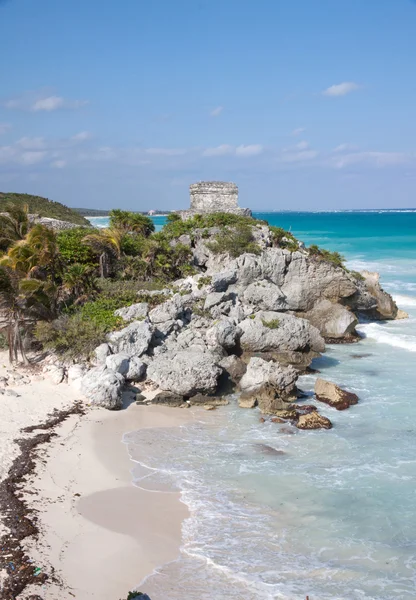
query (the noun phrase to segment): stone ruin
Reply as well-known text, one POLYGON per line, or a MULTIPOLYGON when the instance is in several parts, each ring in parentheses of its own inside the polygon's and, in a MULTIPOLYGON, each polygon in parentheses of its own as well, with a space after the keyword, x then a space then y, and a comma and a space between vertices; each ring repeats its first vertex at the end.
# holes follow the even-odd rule
POLYGON ((197 214, 203 214, 221 212, 230 213, 245 216, 251 216, 251 210, 247 208, 240 208, 238 205, 238 188, 236 184, 228 182, 213 181, 209 182, 201 182, 190 185, 190 209, 181 211, 178 211, 181 216, 184 220, 191 218, 197 214))

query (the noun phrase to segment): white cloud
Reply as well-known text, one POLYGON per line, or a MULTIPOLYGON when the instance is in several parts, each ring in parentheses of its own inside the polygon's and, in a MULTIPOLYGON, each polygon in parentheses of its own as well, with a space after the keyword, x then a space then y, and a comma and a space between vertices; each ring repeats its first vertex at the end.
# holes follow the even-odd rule
POLYGON ((10 127, 12 127, 10 123, 0 123, 0 135, 2 135, 4 134, 12 128, 10 127))
POLYGON ((224 108, 223 106, 219 106, 215 108, 210 112, 210 116, 213 117, 217 117, 223 112, 224 108))
POLYGON ((306 141, 302 141, 295 145, 298 150, 305 150, 309 148, 309 143, 306 141))
POLYGON ((80 142, 85 141, 91 138, 92 136, 93 135, 89 132, 87 131, 82 131, 72 136, 71 139, 73 141, 80 142))
POLYGON ((18 158, 18 162, 19 162, 25 165, 31 165, 36 164, 42 161, 45 157, 47 153, 44 151, 26 151, 28 152, 23 152, 18 158))
POLYGON ((16 145, 26 150, 41 150, 45 149, 46 145, 45 139, 42 137, 24 137, 19 139, 16 143, 16 145))
POLYGON ((262 145, 258 144, 253 144, 255 145, 241 145, 236 148, 235 151, 236 156, 254 156, 262 153, 264 149, 262 145))
POLYGON ((225 144, 216 147, 208 148, 203 151, 202 155, 206 157, 217 156, 222 156, 231 154, 235 151, 234 150, 233 146, 225 144))
POLYGON ((337 97, 344 96, 350 93, 359 89, 361 87, 357 83, 353 82, 343 82, 343 83, 331 86, 322 92, 323 95, 333 97, 337 97))
POLYGON ((16 98, 12 98, 3 103, 5 108, 35 112, 52 112, 61 109, 77 109, 87 104, 89 102, 85 100, 70 100, 57 95, 44 92, 29 91, 16 98))
POLYGON ((264 147, 260 144, 246 145, 240 145, 236 147, 228 144, 224 144, 216 147, 208 148, 203 151, 202 155, 206 157, 233 155, 240 157, 245 157, 258 155, 264 151, 264 147))
POLYGON ((146 154, 152 155, 169 156, 177 156, 181 155, 186 154, 187 150, 186 149, 174 148, 148 148, 145 150, 146 154))
POLYGON ((67 161, 65 160, 56 160, 51 163, 50 166, 54 168, 60 169, 64 168, 67 164, 67 161))
POLYGON ((280 158, 281 161, 288 163, 303 162, 310 161, 316 158, 320 154, 314 150, 302 150, 300 151, 295 151, 291 152, 285 151, 280 158))
POLYGON ((32 112, 45 111, 50 112, 58 109, 64 107, 64 98, 57 96, 51 96, 35 101, 31 107, 32 112))
POLYGON ((343 153, 349 151, 357 150, 357 147, 351 144, 345 143, 337 146, 333 151, 335 153, 343 153))
POLYGON ((394 166, 406 165, 416 161, 416 155, 397 152, 383 152, 370 151, 366 152, 362 152, 350 153, 337 158, 332 162, 334 167, 340 169, 353 165, 364 165, 379 168, 394 166))
POLYGON ((302 134, 305 130, 305 128, 300 127, 295 129, 291 132, 292 137, 293 136, 296 137, 302 134))

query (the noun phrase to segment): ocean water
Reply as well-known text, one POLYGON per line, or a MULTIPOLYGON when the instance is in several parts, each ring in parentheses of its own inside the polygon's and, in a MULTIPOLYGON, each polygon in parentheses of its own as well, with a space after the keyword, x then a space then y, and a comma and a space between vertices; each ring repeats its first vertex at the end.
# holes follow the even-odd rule
MULTIPOLYGON (((409 313, 409 320, 359 325, 363 339, 359 344, 329 346, 325 355, 314 363, 323 376, 359 394, 359 404, 342 413, 320 404, 319 411, 331 419, 335 427, 329 431, 301 432, 289 426, 259 422, 259 411, 238 409, 235 399, 228 406, 199 416, 197 421, 182 427, 126 433, 124 440, 133 462, 132 475, 136 486, 156 491, 179 490, 191 513, 184 523, 181 551, 178 560, 162 566, 139 585, 154 600, 269 600, 276 599, 309 600, 408 600, 416 598, 416 399, 416 212, 369 212, 365 213, 274 213, 257 215, 290 230, 308 244, 314 243, 345 254, 349 268, 379 270, 384 287, 394 295, 400 307, 409 313)), ((298 385, 311 394, 316 376, 302 376, 298 385)))

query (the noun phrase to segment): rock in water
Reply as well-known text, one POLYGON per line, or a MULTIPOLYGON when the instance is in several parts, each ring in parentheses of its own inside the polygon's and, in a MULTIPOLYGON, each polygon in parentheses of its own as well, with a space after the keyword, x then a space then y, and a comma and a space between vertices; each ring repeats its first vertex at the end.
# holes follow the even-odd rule
POLYGON ((245 407, 249 407, 253 404, 257 403, 262 412, 268 414, 273 414, 280 410, 285 410, 289 402, 296 398, 296 383, 298 376, 296 370, 292 367, 283 367, 277 363, 266 361, 258 357, 252 357, 247 367, 247 370, 240 382, 240 388, 242 392, 239 402, 240 406, 245 407), (250 402, 250 398, 254 399, 256 402, 250 402))
POLYGON ((315 391, 316 399, 329 405, 339 410, 344 410, 358 403, 358 398, 356 394, 343 390, 334 383, 318 378, 315 385, 315 391))
POLYGON ((117 410, 122 408, 122 387, 124 383, 124 377, 120 374, 108 369, 106 366, 92 368, 81 380, 81 391, 91 403, 91 404, 112 410, 117 410))
POLYGON ((332 429, 332 424, 330 420, 316 412, 312 412, 312 413, 300 416, 296 425, 298 429, 308 430, 319 429, 332 429))
POLYGON ((171 392, 185 396, 192 396, 198 393, 211 393, 215 392, 222 370, 216 363, 212 355, 208 352, 203 352, 196 349, 194 351, 184 350, 171 355, 165 353, 160 355, 149 365, 147 373, 149 379, 155 382, 162 390, 171 392))

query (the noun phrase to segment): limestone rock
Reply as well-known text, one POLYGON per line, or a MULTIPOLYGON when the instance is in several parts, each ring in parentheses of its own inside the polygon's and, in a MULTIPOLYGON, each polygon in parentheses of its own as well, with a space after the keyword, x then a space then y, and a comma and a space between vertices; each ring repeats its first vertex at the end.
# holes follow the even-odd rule
POLYGON ((298 375, 293 367, 283 367, 277 363, 269 362, 257 357, 253 356, 247 366, 247 370, 241 379, 240 384, 241 391, 247 394, 255 395, 260 394, 266 385, 270 385, 276 393, 277 397, 287 400, 292 399, 296 397, 296 383, 298 375))
POLYGON ((129 367, 127 372, 125 375, 126 380, 136 382, 141 380, 144 376, 146 372, 147 365, 138 358, 134 356, 129 359, 129 367))
POLYGON ((81 383, 82 379, 85 374, 86 370, 86 366, 79 364, 74 364, 69 367, 67 371, 67 378, 68 384, 75 388, 79 392, 81 389, 81 383))
POLYGON ((316 412, 311 412, 311 413, 300 416, 296 424, 297 428, 305 430, 326 429, 332 429, 332 424, 330 420, 316 412))
POLYGON ((108 369, 105 365, 94 368, 87 372, 82 379, 81 384, 81 391, 84 395, 93 405, 98 406, 112 410, 119 410, 122 406, 122 400, 121 395, 124 382, 124 377, 118 373, 108 369))
POLYGON ((375 272, 363 271, 362 275, 365 279, 365 285, 370 294, 376 299, 376 308, 373 314, 382 319, 394 319, 397 317, 398 309, 396 304, 390 294, 386 293, 381 287, 379 281, 380 277, 378 273, 375 272))
POLYGON ((65 375, 65 370, 61 367, 54 365, 49 365, 47 372, 46 370, 46 375, 50 381, 51 380, 55 385, 61 384, 64 379, 65 375))
POLYGON ((238 403, 241 408, 250 409, 252 409, 256 407, 258 403, 257 398, 250 395, 248 396, 241 395, 238 400, 238 403))
POLYGON ((216 306, 222 302, 225 298, 225 293, 223 292, 212 292, 207 295, 204 306, 204 310, 209 310, 215 306, 216 306))
POLYGON ((358 403, 358 398, 356 394, 343 390, 334 383, 318 378, 315 384, 315 393, 316 399, 329 405, 339 410, 344 410, 358 403))
POLYGON ((100 365, 105 364, 107 357, 111 354, 111 350, 109 344, 105 343, 104 343, 100 345, 94 350, 95 360, 95 364, 100 365))
POLYGON ((129 369, 130 360, 130 356, 124 353, 120 352, 115 354, 109 355, 106 360, 106 364, 107 368, 115 372, 125 376, 129 369))
POLYGON ((352 312, 340 304, 333 303, 326 299, 323 299, 315 305, 313 309, 304 315, 307 320, 320 331, 321 335, 326 339, 338 339, 347 338, 355 333, 355 328, 359 321, 352 312))
POLYGON ((121 308, 115 311, 114 315, 122 317, 126 321, 141 320, 147 317, 149 307, 148 303, 144 302, 140 302, 127 307, 121 308))
POLYGON ((235 355, 225 356, 219 363, 219 366, 223 368, 226 373, 228 374, 229 378, 233 383, 237 384, 241 379, 245 373, 247 369, 246 363, 235 355))
POLYGON ((182 395, 173 393, 172 392, 162 391, 155 395, 155 396, 152 400, 152 404, 162 405, 166 406, 175 407, 183 407, 186 403, 184 398, 182 395))
POLYGON ((215 391, 217 386, 218 380, 222 370, 216 363, 211 353, 198 351, 196 350, 185 350, 177 352, 173 354, 163 354, 159 356, 148 366, 147 375, 149 379, 153 381, 163 390, 186 396, 191 396, 200 392, 205 393, 211 393, 215 391))
POLYGON ((245 302, 252 305, 258 309, 269 311, 283 310, 288 308, 285 296, 277 285, 266 280, 261 280, 250 284, 244 291, 243 296, 245 302))
POLYGON ((216 292, 225 292, 231 284, 235 283, 237 279, 237 275, 235 270, 230 269, 215 273, 212 277, 211 283, 212 289, 216 292))
POLYGON ((149 314, 150 321, 155 324, 159 324, 168 321, 174 321, 180 318, 183 313, 185 308, 183 298, 179 294, 175 294, 172 298, 166 301, 152 309, 149 314))
POLYGON ((241 334, 240 328, 234 324, 230 319, 223 319, 216 323, 206 332, 206 340, 209 346, 214 346, 218 345, 224 348, 229 349, 234 348, 237 344, 241 334))
POLYGON ((226 398, 213 396, 209 396, 202 394, 197 394, 189 398, 189 404, 197 406, 211 406, 215 407, 220 406, 224 406, 230 404, 226 398))
POLYGON ((305 320, 288 314, 269 311, 261 311, 256 314, 254 319, 250 318, 244 320, 239 325, 242 331, 240 342, 242 349, 248 352, 270 352, 277 351, 280 353, 288 351, 294 351, 298 352, 307 351, 322 352, 325 348, 325 343, 318 330, 305 320))
POLYGON ((150 342, 152 338, 153 328, 148 321, 138 321, 132 323, 122 330, 111 333, 108 337, 109 343, 114 352, 122 352, 130 356, 140 356, 148 350, 150 342))

